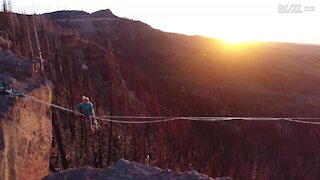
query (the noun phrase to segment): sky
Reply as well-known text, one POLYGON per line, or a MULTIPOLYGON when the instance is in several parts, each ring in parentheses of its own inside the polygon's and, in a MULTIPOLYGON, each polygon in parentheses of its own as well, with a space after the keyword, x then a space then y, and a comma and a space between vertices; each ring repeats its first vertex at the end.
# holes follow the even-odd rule
POLYGON ((70 0, 11 0, 12 4, 12 8, 14 12, 39 13, 50 12, 60 10, 82 10, 91 13, 103 9, 109 9, 117 16, 141 21, 150 25, 154 28, 169 32, 173 32, 190 35, 198 35, 217 38, 224 40, 231 43, 238 43, 250 41, 270 41, 299 43, 316 44, 320 44, 320 0, 92 0, 88 1, 70 0))

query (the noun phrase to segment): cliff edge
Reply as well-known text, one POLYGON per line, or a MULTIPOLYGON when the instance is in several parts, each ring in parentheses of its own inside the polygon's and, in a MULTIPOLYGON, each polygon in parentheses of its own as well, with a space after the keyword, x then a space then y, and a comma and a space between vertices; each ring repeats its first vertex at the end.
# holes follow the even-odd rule
MULTIPOLYGON (((0 179, 39 179, 48 174, 49 167, 49 155, 52 139, 51 114, 50 107, 36 103, 25 98, 5 95, 0 95, 0 179)), ((10 51, 0 52, 0 83, 6 83, 10 84, 11 88, 30 96, 49 102, 51 102, 52 96, 52 87, 51 83, 47 81, 39 75, 39 66, 36 61, 25 59, 17 56, 10 51)))

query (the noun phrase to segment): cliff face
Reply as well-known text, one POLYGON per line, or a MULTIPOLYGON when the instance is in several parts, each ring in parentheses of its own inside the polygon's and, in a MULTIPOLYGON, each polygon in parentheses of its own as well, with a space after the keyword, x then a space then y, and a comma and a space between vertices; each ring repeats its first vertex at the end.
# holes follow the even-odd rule
MULTIPOLYGON (((48 174, 49 158, 49 153, 52 140, 51 125, 51 118, 50 107, 36 103, 24 98, 20 98, 0 95, 0 110, 0 179, 39 179, 48 174)), ((48 82, 38 76, 36 72, 38 66, 36 62, 17 57, 9 52, 0 53, 0 61, 1 65, 0 72, 0 82, 5 82, 10 84, 12 88, 33 97, 49 102, 51 102, 52 90, 52 85, 48 82)))

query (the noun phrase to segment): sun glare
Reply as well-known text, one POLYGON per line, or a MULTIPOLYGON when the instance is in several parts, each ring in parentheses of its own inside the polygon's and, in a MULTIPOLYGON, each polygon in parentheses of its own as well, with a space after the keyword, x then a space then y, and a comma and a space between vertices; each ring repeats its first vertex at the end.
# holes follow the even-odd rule
POLYGON ((223 52, 230 53, 230 52, 235 53, 241 53, 245 52, 252 47, 253 47, 258 44, 258 41, 251 40, 247 39, 220 39, 221 47, 223 50, 223 52))
POLYGON ((243 37, 244 38, 240 37, 223 37, 221 38, 220 39, 227 44, 234 45, 238 45, 251 42, 254 40, 250 39, 243 37))

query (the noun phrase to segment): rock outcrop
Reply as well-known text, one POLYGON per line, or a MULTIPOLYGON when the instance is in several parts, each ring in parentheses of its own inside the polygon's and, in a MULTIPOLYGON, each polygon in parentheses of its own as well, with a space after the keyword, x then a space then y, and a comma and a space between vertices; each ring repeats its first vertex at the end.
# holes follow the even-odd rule
POLYGON ((0 30, 0 52, 4 50, 6 50, 10 48, 12 44, 12 42, 10 41, 7 33, 0 30))
POLYGON ((176 172, 169 170, 163 170, 159 168, 151 166, 147 166, 139 163, 134 162, 130 162, 123 160, 119 160, 118 162, 108 168, 102 169, 97 169, 89 167, 84 167, 79 169, 69 170, 47 176, 42 179, 45 180, 71 180, 75 179, 80 180, 92 179, 97 180, 106 180, 104 179, 113 180, 131 179, 136 180, 145 180, 149 179, 156 180, 174 180, 178 179, 191 180, 199 180, 197 179, 206 180, 214 180, 206 175, 197 173, 196 171, 192 171, 183 173, 176 172))
POLYGON ((19 57, 9 50, 7 50, 0 53, 0 65, 1 63, 0 69, 0 73, 9 73, 11 77, 22 79, 26 79, 30 78, 33 79, 37 78, 40 74, 40 64, 33 60, 29 60, 19 57))
POLYGON ((11 44, 11 42, 5 39, 0 36, 0 51, 5 50, 10 48, 11 44))
POLYGON ((101 18, 119 18, 113 14, 110 9, 105 9, 107 10, 102 10, 94 12, 95 13, 90 14, 90 17, 101 18))
MULTIPOLYGON (((50 107, 31 101, 26 98, 20 98, 12 96, 6 96, 0 95, 0 179, 39 179, 48 174, 49 160, 49 154, 52 140, 51 125, 51 116, 50 107)), ((49 102, 51 102, 52 91, 52 87, 51 83, 40 77, 37 72, 39 65, 34 61, 25 59, 18 57, 9 51, 0 53, 0 82, 5 82, 10 84, 12 88, 27 95, 49 102)))

